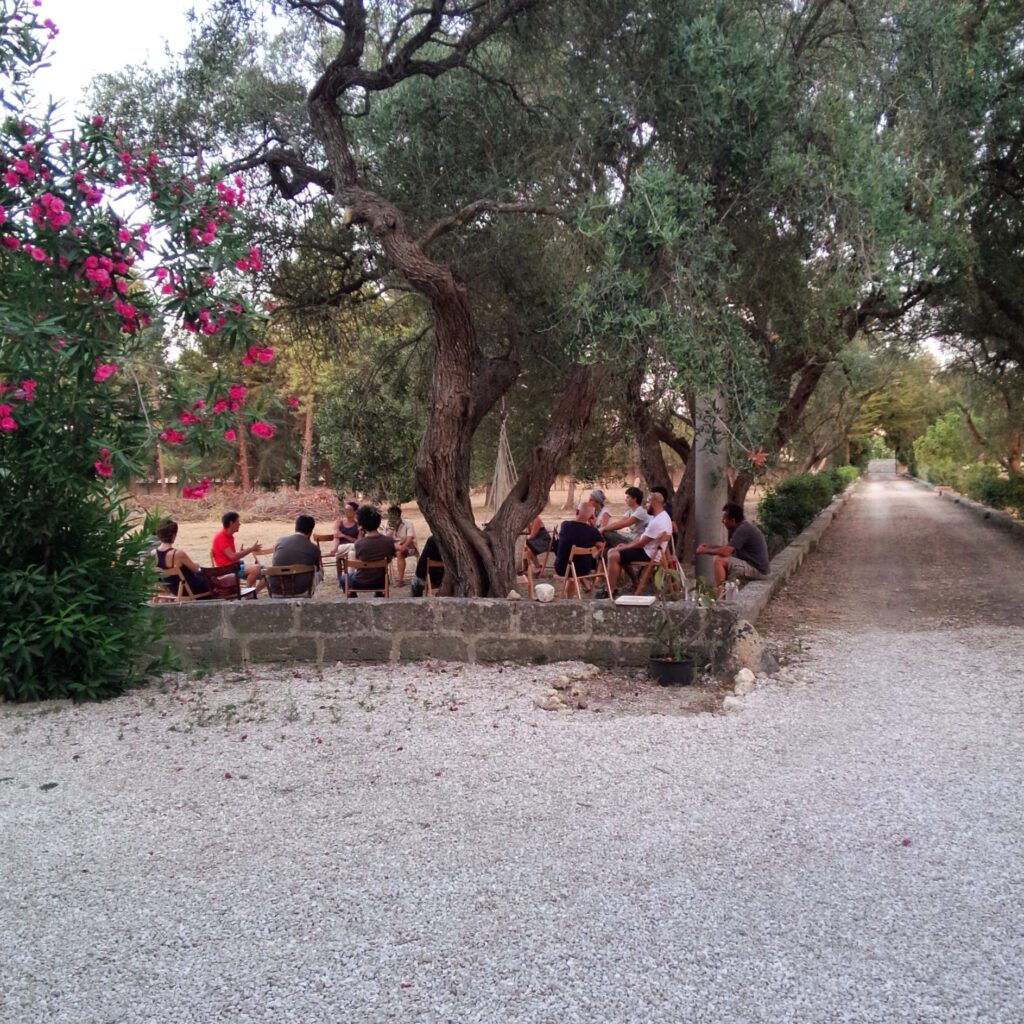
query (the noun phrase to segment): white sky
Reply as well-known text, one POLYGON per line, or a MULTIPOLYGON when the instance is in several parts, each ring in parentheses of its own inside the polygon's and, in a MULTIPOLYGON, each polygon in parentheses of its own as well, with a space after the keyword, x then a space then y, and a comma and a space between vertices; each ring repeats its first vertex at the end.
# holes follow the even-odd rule
POLYGON ((43 103, 48 95, 65 100, 61 110, 66 117, 72 115, 80 104, 83 92, 96 74, 116 71, 129 64, 147 63, 158 67, 164 60, 164 39, 176 50, 182 48, 190 35, 185 13, 192 8, 203 10, 207 0, 136 0, 135 4, 120 0, 43 0, 38 11, 40 18, 52 18, 59 30, 59 35, 50 44, 50 67, 38 73, 33 80, 37 101, 43 103))

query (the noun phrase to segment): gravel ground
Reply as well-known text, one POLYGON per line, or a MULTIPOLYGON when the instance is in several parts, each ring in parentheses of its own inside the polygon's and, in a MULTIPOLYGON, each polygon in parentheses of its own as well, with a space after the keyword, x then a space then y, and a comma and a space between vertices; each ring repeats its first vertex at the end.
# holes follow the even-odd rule
POLYGON ((613 673, 582 684, 602 698, 572 712, 544 712, 532 702, 561 676, 588 676, 583 665, 524 668, 439 665, 225 673, 204 680, 177 676, 103 706, 0 706, 0 1015, 5 1022, 369 1022, 373 1021, 1018 1022, 1024 1019, 1022 837, 1021 549, 953 506, 901 482, 881 479, 864 484, 803 570, 770 609, 765 628, 787 663, 731 713, 674 713, 673 699, 613 673), (992 559, 982 583, 953 592, 929 582, 939 551, 942 578, 992 559))

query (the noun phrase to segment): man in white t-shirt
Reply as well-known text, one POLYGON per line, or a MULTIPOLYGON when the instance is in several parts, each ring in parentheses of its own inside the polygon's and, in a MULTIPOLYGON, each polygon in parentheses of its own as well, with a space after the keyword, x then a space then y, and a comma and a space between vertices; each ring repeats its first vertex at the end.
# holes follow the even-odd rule
POLYGON ((610 521, 602 532, 607 545, 611 547, 631 542, 641 536, 649 521, 650 516, 643 506, 643 492, 637 487, 628 487, 625 493, 627 508, 626 514, 620 518, 610 521))
POLYGON ((647 510, 651 517, 641 535, 634 540, 612 549, 608 554, 608 571, 611 594, 594 596, 613 596, 618 578, 623 565, 638 563, 642 564, 659 558, 661 550, 667 546, 672 534, 672 520, 664 508, 664 496, 655 492, 649 496, 647 510))

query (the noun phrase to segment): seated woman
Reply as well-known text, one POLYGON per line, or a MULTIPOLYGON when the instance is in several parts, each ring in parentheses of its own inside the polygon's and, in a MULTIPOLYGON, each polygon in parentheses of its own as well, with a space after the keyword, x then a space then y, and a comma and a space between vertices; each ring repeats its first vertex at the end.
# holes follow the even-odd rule
MULTIPOLYGON (((162 570, 174 568, 180 569, 188 585, 196 596, 209 592, 209 585, 200 568, 184 550, 173 547, 178 531, 178 525, 172 518, 161 521, 155 532, 160 542, 156 550, 157 567, 162 570)), ((171 594, 178 596, 179 580, 177 576, 163 576, 163 582, 171 594)))
POLYGON ((354 557, 354 542, 359 539, 359 527, 355 517, 359 507, 356 501, 346 501, 341 519, 336 524, 334 530, 334 545, 327 553, 328 557, 336 556, 340 559, 347 557, 354 557))
POLYGON ((551 537, 539 514, 530 523, 528 527, 524 550, 524 558, 535 570, 539 571, 541 567, 538 557, 547 553, 551 546, 551 537))

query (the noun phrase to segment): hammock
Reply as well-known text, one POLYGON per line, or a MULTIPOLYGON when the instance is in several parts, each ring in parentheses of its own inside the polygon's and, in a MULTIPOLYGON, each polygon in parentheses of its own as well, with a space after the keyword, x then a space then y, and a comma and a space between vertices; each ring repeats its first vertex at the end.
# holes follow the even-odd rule
POLYGON ((490 490, 490 500, 487 505, 488 510, 496 512, 512 488, 518 477, 507 436, 505 412, 502 408, 496 463, 490 490))

